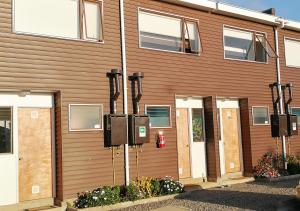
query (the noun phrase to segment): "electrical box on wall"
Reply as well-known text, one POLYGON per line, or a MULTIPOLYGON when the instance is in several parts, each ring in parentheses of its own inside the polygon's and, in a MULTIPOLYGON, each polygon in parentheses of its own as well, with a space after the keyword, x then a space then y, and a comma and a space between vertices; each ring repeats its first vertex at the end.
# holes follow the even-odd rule
POLYGON ((272 137, 277 138, 275 137, 287 136, 288 134, 287 120, 287 116, 285 115, 279 115, 275 114, 277 115, 271 115, 271 123, 272 137))
POLYGON ((297 116, 295 115, 288 114, 287 117, 287 124, 288 132, 288 136, 298 135, 298 123, 297 116))
POLYGON ((104 115, 104 147, 108 147, 119 146, 125 144, 127 144, 127 120, 126 115, 118 114, 106 114, 108 115, 104 115))
POLYGON ((150 143, 150 136, 149 131, 150 133, 149 122, 149 116, 147 115, 140 115, 134 114, 128 116, 128 135, 129 145, 141 145, 145 143, 150 143))

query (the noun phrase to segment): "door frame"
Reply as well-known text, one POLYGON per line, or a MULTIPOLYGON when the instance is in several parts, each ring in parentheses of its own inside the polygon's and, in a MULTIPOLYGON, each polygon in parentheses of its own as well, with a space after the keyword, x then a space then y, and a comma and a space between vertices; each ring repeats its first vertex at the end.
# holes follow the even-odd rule
POLYGON ((220 135, 219 146, 220 164, 220 168, 221 176, 223 176, 230 173, 226 173, 225 164, 225 156, 224 137, 223 130, 222 113, 222 109, 228 108, 231 109, 238 109, 237 115, 238 119, 239 130, 238 131, 239 139, 240 157, 241 171, 239 172, 244 172, 243 154, 242 135, 241 124, 240 109, 239 100, 235 98, 229 98, 231 99, 225 98, 217 98, 216 101, 217 109, 219 109, 219 115, 218 119, 220 128, 220 135))
MULTIPOLYGON (((12 156, 15 160, 15 171, 16 175, 14 175, 16 178, 15 182, 16 192, 15 200, 9 203, 1 205, 0 206, 3 206, 12 204, 16 204, 20 202, 19 197, 19 148, 18 131, 19 127, 18 116, 18 108, 49 108, 53 110, 55 108, 54 103, 54 93, 33 93, 13 92, 0 92, 0 107, 12 107, 12 116, 13 124, 12 122, 13 135, 12 142, 13 150, 12 154, 0 155, 0 156, 12 156)), ((56 188, 56 173, 55 150, 55 113, 56 112, 52 111, 51 118, 52 118, 51 129, 52 130, 51 134, 52 160, 52 197, 55 198, 56 188)))
MULTIPOLYGON (((176 96, 175 101, 176 99, 176 118, 177 116, 177 109, 183 108, 188 110, 188 120, 189 148, 189 152, 190 166, 191 178, 200 178, 196 175, 194 167, 196 166, 195 163, 193 156, 193 151, 192 149, 194 145, 193 139, 192 120, 192 110, 193 108, 197 108, 202 109, 202 115, 204 120, 205 117, 203 99, 202 97, 194 96, 176 96)), ((201 175, 203 175, 203 177, 207 177, 207 166, 206 162, 207 158, 206 152, 205 150, 204 159, 204 165, 205 173, 201 175)), ((206 149, 206 145, 205 126, 205 122, 203 119, 204 137, 204 149, 206 149)), ((178 126, 176 122, 176 131, 178 126)), ((177 150, 177 156, 178 154, 178 148, 177 150)))

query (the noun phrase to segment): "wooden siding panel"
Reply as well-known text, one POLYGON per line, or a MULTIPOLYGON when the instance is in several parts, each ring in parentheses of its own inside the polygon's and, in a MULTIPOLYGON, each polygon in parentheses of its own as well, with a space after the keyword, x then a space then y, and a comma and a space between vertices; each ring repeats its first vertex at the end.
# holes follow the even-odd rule
MULTIPOLYGON (((57 199, 62 200, 75 197, 77 192, 85 191, 104 185, 112 185, 111 151, 103 148, 103 131, 91 132, 68 132, 68 104, 73 103, 96 103, 103 104, 105 113, 109 113, 109 97, 108 82, 106 78, 106 72, 113 68, 121 68, 119 9, 118 1, 110 0, 104 1, 104 28, 105 40, 103 44, 92 42, 53 38, 12 33, 12 5, 10 0, 0 0, 0 90, 29 90, 43 92, 51 91, 60 93, 56 101, 56 168, 57 174, 56 181, 57 199)), ((121 185, 124 181, 123 152, 121 152, 116 162, 117 183, 121 185)))

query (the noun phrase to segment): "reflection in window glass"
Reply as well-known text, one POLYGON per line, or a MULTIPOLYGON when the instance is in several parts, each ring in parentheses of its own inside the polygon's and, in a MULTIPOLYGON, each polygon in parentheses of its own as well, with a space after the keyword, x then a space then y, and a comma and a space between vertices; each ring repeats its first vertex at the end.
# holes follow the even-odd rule
POLYGON ((297 119, 299 124, 300 124, 300 108, 292 108, 291 110, 292 114, 297 115, 297 119))
POLYGON ((182 28, 181 23, 182 25, 181 19, 167 16, 164 16, 152 13, 148 13, 140 11, 139 14, 139 25, 141 44, 142 47, 180 52, 182 49, 182 28))
POLYGON ((0 108, 0 153, 12 153, 12 117, 11 108, 0 108))
POLYGON ((170 107, 153 107, 149 106, 148 108, 147 106, 147 113, 150 117, 150 123, 151 127, 170 127, 170 107))
POLYGON ((192 120, 193 138, 193 142, 203 142, 204 140, 204 135, 203 118, 203 114, 202 109, 198 108, 193 108, 192 111, 192 120))
POLYGON ((84 1, 84 5, 83 3, 84 8, 83 27, 84 35, 84 39, 91 39, 101 41, 103 40, 102 32, 101 7, 101 3, 99 2, 94 2, 84 1))
POLYGON ((100 105, 70 105, 70 118, 70 130, 97 130, 102 129, 102 106, 100 105))
POLYGON ((253 118, 254 124, 269 124, 269 117, 268 108, 266 107, 253 107, 253 118))

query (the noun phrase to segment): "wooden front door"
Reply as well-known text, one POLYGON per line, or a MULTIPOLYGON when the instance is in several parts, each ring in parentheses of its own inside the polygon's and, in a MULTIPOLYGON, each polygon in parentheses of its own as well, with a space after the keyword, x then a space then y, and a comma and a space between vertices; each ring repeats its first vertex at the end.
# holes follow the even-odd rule
POLYGON ((241 170, 241 157, 240 136, 239 109, 233 108, 223 108, 222 111, 222 120, 223 134, 225 161, 225 169, 226 173, 231 173, 240 172, 241 170))
POLYGON ((51 144, 52 140, 51 135, 51 108, 18 108, 18 123, 19 155, 19 202, 45 198, 52 198, 52 153, 51 144))
POLYGON ((179 179, 188 178, 192 177, 191 176, 190 154, 189 139, 190 139, 189 134, 189 126, 188 109, 186 108, 181 108, 176 110, 176 115, 177 135, 178 156, 179 179))

